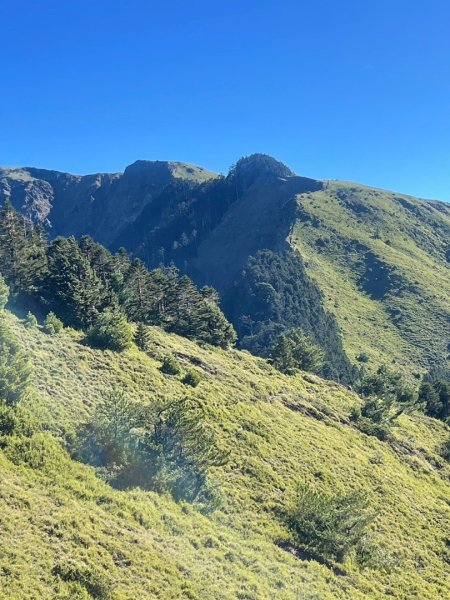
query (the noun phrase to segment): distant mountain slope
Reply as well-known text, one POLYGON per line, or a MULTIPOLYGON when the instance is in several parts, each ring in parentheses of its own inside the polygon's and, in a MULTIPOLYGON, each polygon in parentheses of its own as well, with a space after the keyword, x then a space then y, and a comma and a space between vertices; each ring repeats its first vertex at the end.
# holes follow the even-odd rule
POLYGON ((268 156, 257 154, 240 160, 225 178, 199 168, 177 163, 139 161, 128 167, 123 174, 106 174, 81 177, 29 168, 0 170, 0 198, 11 198, 13 204, 35 220, 45 223, 51 221, 51 235, 87 234, 115 249, 123 246, 151 266, 172 261, 198 283, 213 285, 221 292, 227 311, 248 347, 254 350, 261 343, 250 340, 248 329, 261 329, 264 320, 279 319, 266 341, 270 344, 279 328, 301 324, 323 343, 323 337, 317 326, 316 310, 326 310, 343 336, 344 347, 351 361, 362 357, 370 368, 382 362, 395 362, 410 372, 424 370, 436 364, 445 365, 450 351, 450 206, 441 202, 419 200, 399 194, 344 182, 324 182, 297 176, 288 167, 268 156), (286 262, 291 268, 279 268, 277 274, 258 271, 258 281, 251 283, 266 291, 267 313, 260 309, 257 316, 234 301, 249 284, 248 267, 260 251, 298 258, 286 262), (301 288, 307 296, 302 310, 291 306, 289 294, 301 294, 289 282, 301 273, 301 288))
POLYGON ((365 352, 375 363, 389 358, 400 365, 428 367, 436 362, 444 363, 450 351, 450 204, 425 201, 390 192, 342 182, 327 182, 323 190, 297 196, 298 216, 291 240, 292 245, 303 255, 308 272, 324 293, 328 309, 335 314, 344 336, 345 344, 351 358, 365 352))
POLYGON ((391 444, 363 434, 347 418, 360 399, 346 388, 304 373, 289 378, 248 353, 201 347, 183 338, 149 327, 149 354, 133 348, 121 354, 91 349, 81 343, 82 334, 69 330, 50 336, 7 313, 3 317, 33 361, 35 391, 22 408, 33 415, 38 430, 30 437, 15 437, 0 444, 0 600, 128 599, 253 600, 379 600, 383 598, 433 600, 449 598, 450 582, 448 578, 450 509, 450 466, 439 455, 440 446, 449 435, 444 424, 421 415, 402 416, 391 444), (90 420, 102 399, 116 387, 125 391, 125 400, 153 408, 189 394, 204 406, 210 425, 229 454, 227 465, 214 468, 215 505, 206 509, 200 504, 177 503, 169 496, 139 489, 117 490, 94 475, 94 469, 71 459, 63 448, 73 442, 79 425, 90 420), (278 515, 292 501, 298 481, 332 492, 362 491, 377 514, 366 543, 374 552, 370 563, 359 567, 351 557, 335 569, 286 548, 289 533, 278 515), (165 376, 159 371, 163 357, 176 355, 184 371, 194 368, 204 377, 195 391, 182 384, 179 377, 165 376))

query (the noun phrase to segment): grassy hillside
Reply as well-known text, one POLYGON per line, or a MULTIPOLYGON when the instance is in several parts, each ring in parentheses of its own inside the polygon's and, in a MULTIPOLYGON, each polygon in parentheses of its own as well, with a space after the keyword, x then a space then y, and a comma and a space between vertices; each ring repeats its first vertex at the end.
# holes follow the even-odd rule
POLYGON ((53 337, 26 327, 10 313, 6 319, 32 357, 36 395, 28 403, 43 431, 0 452, 1 501, 0 530, 0 598, 5 600, 38 598, 191 599, 338 599, 389 598, 431 600, 450 597, 450 582, 448 577, 450 514, 450 467, 439 457, 439 447, 449 434, 446 425, 420 415, 402 416, 392 445, 362 434, 352 426, 347 417, 359 398, 344 388, 309 375, 286 377, 272 369, 266 362, 242 352, 206 348, 152 327, 149 355, 134 348, 122 354, 90 349, 80 343, 81 334, 67 330, 53 337), (77 425, 87 420, 107 390, 121 385, 129 398, 150 404, 191 393, 201 401, 222 445, 231 452, 227 466, 214 469, 212 476, 216 497, 216 510, 197 504, 176 503, 169 497, 138 490, 116 491, 96 477, 92 468, 73 461, 59 445, 72 439, 77 425), (351 558, 334 570, 313 560, 304 560, 284 548, 290 536, 276 514, 292 500, 296 483, 307 481, 329 491, 363 490, 377 513, 371 534, 374 551, 371 563, 362 569, 351 558), (161 360, 170 353, 177 356, 184 369, 195 368, 204 378, 195 390, 183 385, 178 377, 164 376, 160 371, 161 360))
POLYGON ((449 266, 450 207, 442 203, 423 201, 381 190, 343 182, 328 182, 323 190, 296 196, 300 215, 289 241, 303 255, 309 275, 317 282, 324 293, 326 306, 336 317, 343 333, 344 344, 352 361, 362 352, 368 355, 372 364, 395 362, 411 371, 424 369, 438 362, 443 364, 449 354, 450 285, 449 266))

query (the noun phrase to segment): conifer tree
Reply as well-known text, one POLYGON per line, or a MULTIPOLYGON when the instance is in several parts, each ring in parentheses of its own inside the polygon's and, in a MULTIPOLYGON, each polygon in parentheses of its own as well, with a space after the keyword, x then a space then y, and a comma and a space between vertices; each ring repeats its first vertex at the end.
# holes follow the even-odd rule
POLYGON ((319 373, 323 365, 324 357, 324 353, 321 348, 313 343, 310 337, 306 335, 302 330, 297 328, 289 331, 280 335, 271 352, 271 360, 273 365, 281 371, 290 375, 296 368, 315 373, 319 373))
POLYGON ((33 328, 37 327, 38 323, 38 322, 35 316, 32 312, 29 311, 25 319, 25 326, 30 329, 33 328))
POLYGON ((8 301, 9 297, 9 288, 6 283, 4 277, 0 273, 0 311, 4 309, 8 301))
POLYGON ((139 323, 137 326, 134 338, 134 340, 139 349, 140 349, 144 352, 148 350, 149 342, 149 335, 147 327, 143 323, 139 323))
POLYGON ((121 295, 125 311, 128 317, 133 321, 138 321, 149 322, 150 315, 154 312, 154 304, 156 299, 153 293, 151 276, 141 260, 134 260, 126 275, 123 290, 121 295))
POLYGON ((18 341, 9 329, 3 317, 0 320, 0 403, 3 402, 8 406, 14 406, 27 398, 31 387, 31 376, 32 372, 31 365, 26 354, 22 349, 18 341))
POLYGON ((48 273, 44 281, 43 290, 44 296, 50 308, 63 319, 67 325, 82 328, 89 325, 93 322, 100 310, 104 309, 107 299, 107 291, 87 259, 81 252, 75 239, 58 237, 48 247, 48 273))
POLYGON ((45 269, 46 259, 45 255, 46 243, 45 234, 41 228, 34 228, 31 222, 16 211, 10 203, 6 202, 0 212, 0 270, 6 278, 13 293, 20 293, 29 294, 35 291, 39 278, 45 269))

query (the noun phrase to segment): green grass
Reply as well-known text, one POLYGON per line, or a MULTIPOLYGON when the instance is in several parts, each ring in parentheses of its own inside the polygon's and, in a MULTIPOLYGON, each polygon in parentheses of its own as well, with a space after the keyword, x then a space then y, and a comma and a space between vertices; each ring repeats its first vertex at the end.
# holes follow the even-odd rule
POLYGON ((342 182, 327 182, 324 191, 298 195, 298 203, 303 215, 297 222, 291 237, 291 244, 299 249, 305 260, 308 272, 324 292, 326 308, 336 316, 343 335, 345 347, 352 361, 362 352, 370 357, 369 368, 384 363, 395 363, 404 370, 422 372, 437 362, 444 365, 448 358, 448 320, 450 313, 450 287, 449 264, 445 257, 450 235, 450 208, 444 204, 422 201, 390 192, 342 182), (402 282, 380 299, 373 299, 360 285, 359 278, 363 271, 363 255, 370 250, 402 282))
POLYGON ((26 453, 9 449, 0 455, 0 599, 91 598, 86 587, 70 581, 70 574, 77 570, 88 581, 98 583, 105 596, 117 599, 288 599, 341 599, 386 598, 429 600, 450 597, 448 571, 449 551, 444 542, 450 529, 450 467, 437 454, 449 432, 443 424, 422 415, 402 416, 392 446, 358 432, 347 418, 358 398, 345 388, 307 374, 290 377, 278 373, 263 360, 242 352, 211 349, 151 327, 149 356, 134 348, 121 354, 91 349, 80 344, 81 335, 70 330, 51 337, 35 329, 26 329, 16 317, 8 316, 9 323, 30 353, 34 366, 37 394, 30 407, 47 432, 36 437, 36 446, 46 448, 47 460, 38 468, 31 468, 26 453), (196 505, 176 504, 172 498, 138 490, 116 491, 97 478, 92 468, 73 461, 51 440, 69 438, 77 425, 87 419, 104 392, 116 384, 124 386, 129 396, 145 404, 190 394, 201 400, 222 444, 231 452, 227 466, 214 469, 211 477, 220 501, 217 509, 204 515, 196 505), (350 558, 337 572, 314 561, 302 560, 277 545, 290 535, 275 515, 292 500, 297 482, 313 482, 329 491, 365 491, 378 514, 372 533, 378 560, 369 568, 359 569, 350 558), (197 389, 186 388, 179 377, 164 376, 159 369, 163 357, 174 354, 185 372, 194 367, 204 376, 197 389))

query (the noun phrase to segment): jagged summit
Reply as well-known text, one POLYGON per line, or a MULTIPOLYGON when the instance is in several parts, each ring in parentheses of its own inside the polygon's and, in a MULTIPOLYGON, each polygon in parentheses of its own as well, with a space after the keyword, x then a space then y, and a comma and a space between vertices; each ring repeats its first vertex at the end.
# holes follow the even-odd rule
POLYGON ((268 155, 260 153, 257 153, 241 158, 231 170, 229 174, 235 174, 241 179, 247 180, 249 182, 253 182, 255 179, 265 177, 279 177, 284 178, 296 175, 293 171, 283 163, 268 155))

